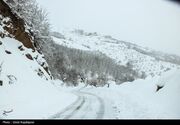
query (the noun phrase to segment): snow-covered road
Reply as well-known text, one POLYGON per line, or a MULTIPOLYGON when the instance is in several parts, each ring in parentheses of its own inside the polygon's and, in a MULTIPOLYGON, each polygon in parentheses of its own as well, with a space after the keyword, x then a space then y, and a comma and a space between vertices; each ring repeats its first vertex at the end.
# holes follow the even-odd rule
MULTIPOLYGON (((170 72, 170 71, 165 74, 159 78, 155 78, 139 79, 133 82, 129 82, 121 84, 122 85, 117 85, 112 82, 109 86, 99 87, 87 86, 82 84, 77 87, 65 87, 60 86, 58 88, 61 92, 65 91, 67 93, 75 95, 77 97, 73 103, 68 103, 70 105, 49 118, 54 119, 180 119, 180 111, 179 104, 180 106, 179 95, 179 80, 180 70, 174 71, 170 72), (161 86, 162 82, 164 86, 161 90, 157 91, 157 84, 161 86)), ((67 100, 72 102, 71 99, 73 98, 67 98, 67 100)))
POLYGON ((49 118, 56 119, 101 119, 103 118, 105 109, 104 100, 100 97, 94 94, 88 92, 84 92, 80 90, 78 90, 71 92, 74 94, 79 97, 77 98, 78 99, 63 110, 59 112, 51 117, 49 118))

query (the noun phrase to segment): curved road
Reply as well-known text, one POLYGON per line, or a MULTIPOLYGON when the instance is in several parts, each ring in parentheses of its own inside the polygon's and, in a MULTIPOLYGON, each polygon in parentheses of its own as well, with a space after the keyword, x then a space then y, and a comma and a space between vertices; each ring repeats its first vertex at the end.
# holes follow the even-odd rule
POLYGON ((52 119, 102 119, 104 115, 105 108, 103 99, 96 95, 91 93, 85 92, 78 90, 80 91, 76 91, 72 93, 78 96, 78 97, 76 101, 67 107, 63 110, 59 112, 51 117, 49 118, 52 119))

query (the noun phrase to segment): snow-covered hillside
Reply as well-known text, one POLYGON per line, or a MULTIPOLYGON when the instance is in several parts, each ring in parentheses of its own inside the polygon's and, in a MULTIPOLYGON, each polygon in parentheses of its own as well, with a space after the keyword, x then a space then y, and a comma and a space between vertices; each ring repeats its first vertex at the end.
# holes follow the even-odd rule
POLYGON ((2 1, 0 1, 0 8, 3 11, 0 11, 0 119, 16 119, 14 118, 22 119, 27 118, 25 119, 36 118, 47 118, 73 102, 77 98, 74 95, 61 92, 59 92, 53 84, 51 75, 48 69, 48 66, 44 58, 43 54, 40 54, 33 45, 33 37, 28 34, 28 29, 21 19, 12 13, 9 7, 2 1), (69 98, 69 100, 66 99, 69 98))
POLYGON ((158 53, 154 54, 154 51, 150 49, 141 47, 133 44, 122 41, 115 39, 110 36, 106 36, 95 33, 87 33, 82 30, 76 30, 72 31, 68 31, 61 33, 53 33, 52 36, 55 42, 58 44, 72 48, 73 48, 90 51, 97 51, 105 54, 116 61, 118 64, 122 65, 126 65, 128 62, 133 65, 134 69, 139 71, 140 72, 144 72, 148 75, 152 75, 152 76, 156 75, 160 75, 162 72, 179 67, 178 62, 176 64, 169 61, 167 60, 171 60, 176 59, 172 56, 171 55, 172 59, 166 59, 165 60, 164 55, 158 53))

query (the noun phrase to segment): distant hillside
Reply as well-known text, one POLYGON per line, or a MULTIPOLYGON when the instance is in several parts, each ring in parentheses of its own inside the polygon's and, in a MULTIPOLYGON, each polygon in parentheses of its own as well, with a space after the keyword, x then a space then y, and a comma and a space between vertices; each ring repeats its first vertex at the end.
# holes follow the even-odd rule
POLYGON ((152 49, 141 47, 137 45, 127 42, 115 39, 110 36, 101 35, 95 32, 93 33, 88 33, 82 30, 73 30, 75 31, 71 31, 62 33, 52 32, 51 34, 53 39, 57 44, 71 48, 74 48, 82 50, 96 52, 100 52, 113 59, 117 64, 126 66, 127 64, 131 64, 133 67, 133 69, 141 73, 146 73, 146 75, 152 75, 150 76, 158 75, 162 75, 160 74, 171 69, 178 68, 180 64, 180 57, 176 55, 167 54, 160 52, 155 51, 152 49))

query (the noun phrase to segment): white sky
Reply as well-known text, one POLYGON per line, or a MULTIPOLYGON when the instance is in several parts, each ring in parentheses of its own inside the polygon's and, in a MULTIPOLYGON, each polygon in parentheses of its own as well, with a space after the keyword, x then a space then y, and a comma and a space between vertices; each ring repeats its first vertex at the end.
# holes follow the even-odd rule
POLYGON ((97 32, 101 34, 110 35, 118 39, 137 44, 142 46, 147 47, 153 48, 158 50, 170 53, 174 53, 180 55, 180 6, 170 2, 163 0, 37 0, 43 8, 45 8, 49 13, 49 17, 54 31, 61 31, 66 28, 74 29, 74 28, 92 32, 97 32))

